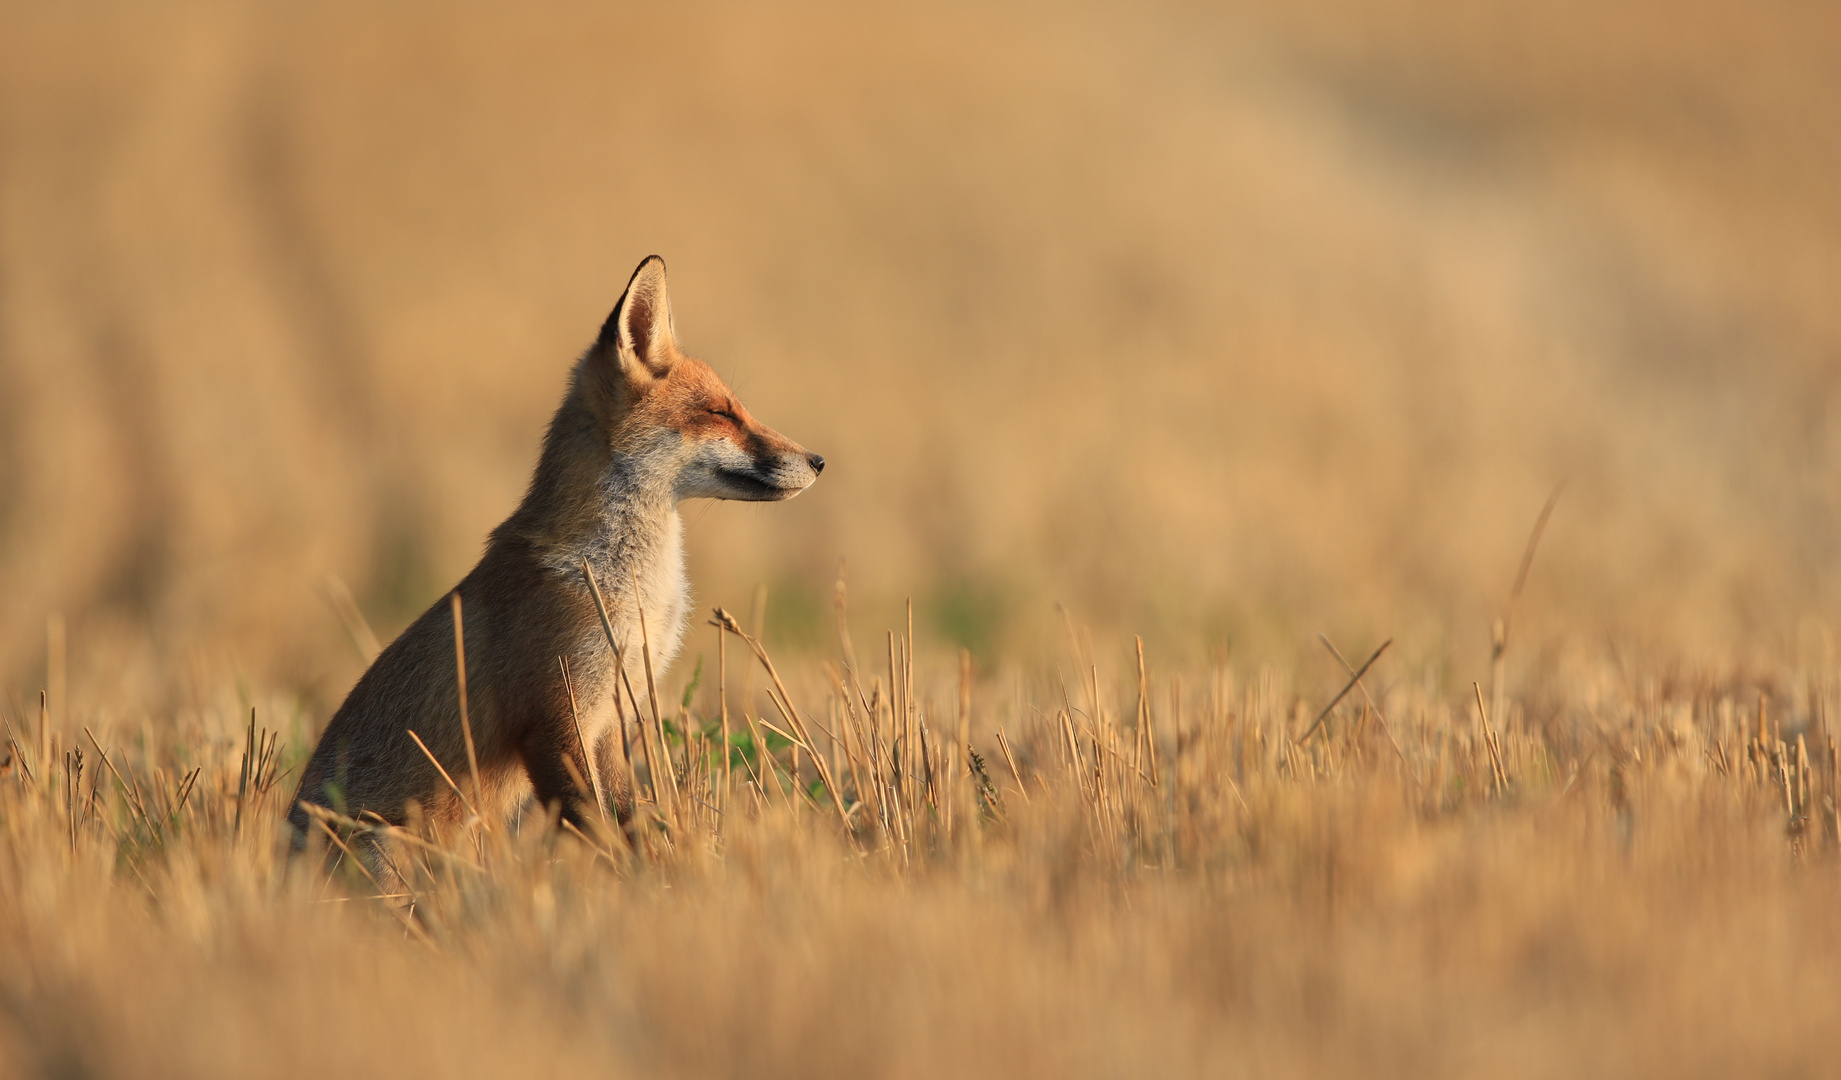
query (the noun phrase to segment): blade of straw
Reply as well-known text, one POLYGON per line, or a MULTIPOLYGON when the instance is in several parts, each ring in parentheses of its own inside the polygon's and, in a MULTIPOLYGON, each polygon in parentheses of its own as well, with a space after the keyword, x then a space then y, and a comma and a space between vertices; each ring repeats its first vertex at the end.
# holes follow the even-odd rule
POLYGON ((1382 643, 1341 690, 1319 714, 1307 730, 1294 741, 1299 744, 1308 740, 1334 708, 1358 684, 1365 673, 1392 644, 1391 637, 1382 643))
MULTIPOLYGON (((457 588, 450 594, 456 656, 459 715, 472 783, 476 811, 484 805, 475 744, 469 720, 461 592, 457 588)), ((490 833, 492 824, 482 815, 482 824, 490 833)))

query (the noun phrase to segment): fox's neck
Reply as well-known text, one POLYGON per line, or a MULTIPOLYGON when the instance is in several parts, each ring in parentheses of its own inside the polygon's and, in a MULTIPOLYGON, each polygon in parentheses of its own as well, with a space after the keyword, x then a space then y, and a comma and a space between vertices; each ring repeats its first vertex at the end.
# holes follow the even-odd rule
POLYGON ((617 640, 636 657, 642 640, 639 618, 642 609, 645 616, 644 638, 649 638, 655 664, 662 668, 676 648, 687 606, 687 582, 684 578, 681 521, 677 512, 673 477, 661 473, 644 455, 613 453, 595 420, 573 398, 565 402, 552 423, 539 465, 524 501, 496 535, 526 542, 544 567, 580 587, 582 562, 586 560, 601 590, 617 640))
POLYGON ((682 563, 681 524, 669 483, 648 475, 635 459, 612 455, 596 485, 590 514, 578 526, 579 532, 567 538, 558 553, 568 559, 572 571, 586 558, 605 590, 627 593, 637 579, 644 590, 647 578, 662 563, 682 563))

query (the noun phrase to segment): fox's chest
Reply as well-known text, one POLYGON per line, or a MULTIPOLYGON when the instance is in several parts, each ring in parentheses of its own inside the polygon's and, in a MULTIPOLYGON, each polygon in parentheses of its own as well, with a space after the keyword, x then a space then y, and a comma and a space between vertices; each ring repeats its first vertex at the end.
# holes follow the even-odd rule
POLYGON ((638 574, 645 623, 644 640, 649 640, 655 675, 661 675, 680 647, 688 615, 689 599, 680 517, 674 512, 668 516, 660 545, 638 574))
MULTIPOLYGON (((662 680, 681 643, 689 610, 689 593, 679 516, 674 512, 660 521, 648 544, 626 546, 627 558, 590 560, 604 600, 613 638, 624 656, 626 676, 639 696, 646 695, 646 662, 648 651, 654 680, 662 680)), ((610 704, 618 683, 616 664, 598 620, 582 629, 578 655, 583 657, 583 688, 592 699, 605 696, 610 704)))

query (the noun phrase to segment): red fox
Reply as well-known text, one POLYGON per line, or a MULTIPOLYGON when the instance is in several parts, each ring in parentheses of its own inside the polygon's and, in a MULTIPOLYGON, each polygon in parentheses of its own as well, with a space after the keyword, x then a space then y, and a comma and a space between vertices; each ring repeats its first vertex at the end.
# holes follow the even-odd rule
MULTIPOLYGON (((815 482, 825 460, 755 420, 708 365, 681 352, 675 337, 662 259, 644 259, 593 344, 576 364, 569 388, 551 422, 530 487, 516 511, 492 532, 482 560, 460 581, 467 710, 484 818, 502 820, 529 791, 579 828, 597 811, 586 791, 608 792, 609 808, 625 821, 631 809, 615 695, 619 672, 584 565, 591 569, 633 686, 646 694, 642 641, 648 640, 655 671, 669 663, 681 640, 688 604, 678 503, 693 498, 769 501, 791 498, 815 482)), ((430 760, 430 754, 472 801, 470 755, 462 727, 453 613, 445 596, 378 655, 333 716, 305 768, 289 819, 298 848, 311 825, 304 803, 403 824, 412 800, 430 822, 463 821, 467 808, 430 760)))

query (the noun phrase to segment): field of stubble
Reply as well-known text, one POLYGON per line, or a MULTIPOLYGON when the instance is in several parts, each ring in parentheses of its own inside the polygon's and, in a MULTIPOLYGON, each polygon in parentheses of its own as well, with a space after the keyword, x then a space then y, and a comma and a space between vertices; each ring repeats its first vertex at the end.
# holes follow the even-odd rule
MULTIPOLYGON (((1830 1074, 1841 979, 1840 701, 1841 493, 1841 16, 1812 3, 1262 3, 1135 5, 603 5, 0 4, 0 1077, 489 1076, 1702 1076, 1830 1074), (519 495, 567 371, 641 256, 667 257, 679 335, 766 421, 830 460, 822 482, 787 505, 694 507, 687 530, 699 615, 633 746, 642 801, 635 828, 559 834, 541 813, 396 839, 389 894, 351 861, 288 860, 280 823, 303 755, 371 654, 462 575, 519 495), (755 642, 704 624, 720 605, 755 642)), ((372 824, 331 817, 315 842, 336 847, 372 824)))
MULTIPOLYGON (((522 1075, 555 1069, 630 1076, 1704 1075, 1825 1073, 1841 971, 1833 676, 1750 679, 1632 675, 1609 663, 1572 669, 1485 722, 1486 690, 1449 698, 1409 681, 1355 690, 1313 728, 1323 690, 1270 667, 1170 670, 1088 645, 1076 630, 1059 680, 955 679, 949 658, 885 637, 871 662, 802 662, 775 679, 738 640, 727 649, 730 694, 753 682, 758 707, 723 716, 715 694, 664 702, 635 750, 642 800, 634 831, 558 832, 532 807, 520 820, 398 840, 392 858, 407 886, 388 893, 352 862, 287 861, 278 833, 303 732, 269 730, 273 711, 213 712, 70 738, 17 727, 0 801, 0 1044, 7 1073, 20 1076, 522 1075)), ((328 817, 318 843, 344 844, 370 824, 328 817)))

